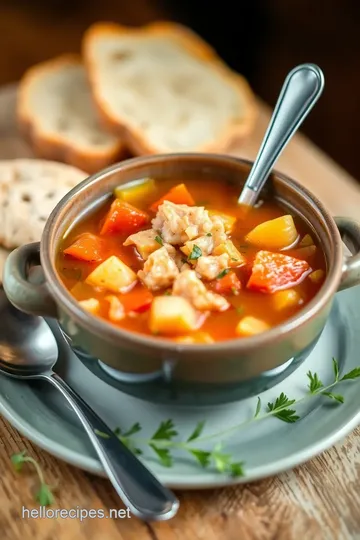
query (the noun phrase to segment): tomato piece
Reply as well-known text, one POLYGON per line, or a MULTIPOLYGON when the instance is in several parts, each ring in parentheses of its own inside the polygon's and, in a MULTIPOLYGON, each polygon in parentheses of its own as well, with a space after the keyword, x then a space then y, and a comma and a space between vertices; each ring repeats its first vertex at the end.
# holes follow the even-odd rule
POLYGON ((237 291, 241 289, 241 283, 240 281, 234 272, 230 272, 219 279, 215 280, 213 289, 217 292, 221 294, 229 294, 231 293, 236 294, 237 291))
POLYGON ((151 292, 145 287, 139 284, 140 285, 135 286, 131 291, 121 296, 121 302, 124 307, 125 312, 130 312, 143 313, 149 309, 153 300, 153 296, 151 292))
POLYGON ((78 237, 73 244, 64 250, 64 254, 72 257, 79 260, 90 262, 99 262, 103 261, 105 255, 105 251, 102 239, 95 235, 90 233, 85 232, 78 237))
POLYGON ((161 198, 151 205, 150 209, 152 212, 156 212, 159 206, 166 200, 171 202, 175 204, 184 204, 190 206, 194 206, 195 202, 193 198, 189 192, 186 186, 182 183, 183 184, 179 184, 171 189, 161 198))
POLYGON ((312 270, 306 261, 298 259, 278 253, 274 253, 262 250, 257 253, 254 261, 250 278, 247 283, 247 288, 257 291, 267 293, 273 293, 276 291, 292 287, 300 283, 312 270))
POLYGON ((126 202, 119 199, 115 199, 112 204, 109 211, 106 216, 100 233, 101 235, 122 232, 120 233, 129 234, 135 232, 142 228, 149 220, 149 217, 147 213, 137 208, 126 202))

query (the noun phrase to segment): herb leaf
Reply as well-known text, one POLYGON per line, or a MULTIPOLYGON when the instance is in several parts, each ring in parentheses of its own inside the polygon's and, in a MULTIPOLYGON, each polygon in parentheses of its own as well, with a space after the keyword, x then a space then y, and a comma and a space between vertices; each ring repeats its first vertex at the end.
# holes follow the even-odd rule
POLYGON ((11 457, 11 461, 15 470, 19 473, 22 469, 23 465, 25 462, 26 450, 23 450, 22 452, 15 454, 14 453, 11 457))
POLYGON ((106 433, 96 429, 95 428, 94 433, 99 437, 105 439, 109 439, 110 437, 110 435, 106 433))
POLYGON ((200 421, 196 426, 194 430, 189 437, 188 436, 187 442, 189 442, 198 438, 201 434, 204 428, 205 422, 206 421, 200 421))
POLYGON ((340 381, 349 380, 355 379, 360 377, 360 367, 357 367, 352 370, 344 375, 340 380, 340 381))
POLYGON ((134 434, 138 433, 142 429, 138 421, 131 426, 127 432, 123 433, 122 437, 129 437, 134 434))
POLYGON ((308 387, 311 394, 317 394, 320 389, 324 387, 323 383, 321 381, 316 373, 313 374, 310 370, 307 374, 309 381, 308 387))
POLYGON ((243 468, 244 464, 245 463, 241 462, 230 463, 230 472, 231 476, 235 477, 239 477, 244 476, 244 470, 243 468))
POLYGON ((292 409, 286 408, 294 404, 297 400, 291 400, 282 392, 279 397, 275 401, 275 403, 268 402, 268 411, 273 413, 271 414, 281 420, 288 423, 295 423, 300 417, 296 415, 296 411, 292 409))
POLYGON ((189 449, 190 454, 194 456, 201 466, 205 468, 205 467, 209 466, 211 457, 211 452, 202 450, 195 449, 191 449, 190 451, 189 449))
POLYGON ((336 401, 340 403, 344 403, 344 398, 343 396, 339 394, 335 394, 331 392, 322 392, 321 394, 330 398, 331 399, 336 401))
POLYGON ((334 357, 332 358, 333 366, 334 376, 335 382, 338 382, 339 378, 339 367, 338 362, 334 357))
POLYGON ((155 241, 161 245, 163 245, 163 241, 161 237, 162 236, 156 235, 154 239, 155 241))
POLYGON ((170 418, 169 420, 163 421, 161 422, 159 427, 156 431, 151 438, 151 440, 170 440, 178 434, 176 430, 174 428, 174 424, 173 422, 170 418))
POLYGON ((257 418, 259 416, 261 409, 261 400, 259 396, 258 399, 257 404, 254 416, 254 418, 257 418))
POLYGON ((151 442, 149 445, 157 455, 158 456, 161 463, 164 467, 171 467, 173 464, 173 459, 168 448, 160 448, 151 442))
POLYGON ((190 260, 196 260, 200 257, 202 256, 202 251, 198 246, 194 244, 193 248, 188 258, 190 260))
POLYGON ((47 484, 43 483, 38 490, 35 495, 35 499, 39 502, 40 506, 48 506, 52 505, 54 501, 54 497, 50 487, 47 484))
POLYGON ((230 269, 227 268, 225 269, 216 276, 216 279, 220 279, 224 277, 229 273, 230 269))

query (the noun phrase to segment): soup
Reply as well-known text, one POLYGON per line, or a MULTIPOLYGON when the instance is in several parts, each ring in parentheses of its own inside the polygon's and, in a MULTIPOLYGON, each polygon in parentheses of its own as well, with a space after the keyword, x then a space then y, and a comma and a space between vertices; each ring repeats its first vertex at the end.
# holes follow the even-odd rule
POLYGON ((63 283, 84 310, 126 330, 184 343, 207 343, 256 335, 278 325, 301 310, 317 293, 325 277, 325 259, 316 237, 303 220, 291 215, 274 201, 262 201, 256 208, 246 209, 237 204, 238 187, 214 181, 189 180, 185 183, 148 178, 117 187, 111 200, 75 226, 63 241, 57 256, 57 269, 63 283))

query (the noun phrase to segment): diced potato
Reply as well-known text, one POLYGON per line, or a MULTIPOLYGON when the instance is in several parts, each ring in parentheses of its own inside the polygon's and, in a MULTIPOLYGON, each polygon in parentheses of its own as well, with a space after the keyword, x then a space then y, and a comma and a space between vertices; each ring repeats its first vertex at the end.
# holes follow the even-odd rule
POLYGON ((266 331, 270 329, 270 326, 264 321, 260 319, 250 316, 246 316, 242 319, 241 319, 236 328, 236 332, 239 336, 248 337, 256 335, 266 331))
POLYGON ((179 343, 188 344, 209 344, 214 342, 214 339, 206 332, 195 332, 195 333, 191 335, 178 337, 175 341, 179 343))
POLYGON ((299 244, 299 247, 306 247, 314 245, 314 242, 312 238, 309 234, 306 234, 302 239, 299 244))
POLYGON ((293 257, 294 257, 301 260, 307 260, 313 256, 315 255, 317 249, 315 245, 309 245, 311 246, 302 247, 291 252, 293 257))
POLYGON ((137 281, 137 276, 130 267, 125 264, 116 256, 111 256, 102 263, 94 270, 89 275, 86 280, 87 283, 93 286, 103 288, 111 291, 117 293, 125 292, 131 288, 137 281))
POLYGON ((303 300, 298 292, 294 289, 289 289, 285 290, 279 291, 273 294, 272 300, 274 307, 277 311, 281 311, 289 308, 303 303, 303 300))
POLYGON ((214 210, 209 210, 208 212, 209 216, 216 216, 214 215, 221 217, 224 223, 225 231, 228 234, 230 234, 237 219, 235 216, 232 216, 225 213, 214 210))
POLYGON ((121 302, 117 296, 113 295, 110 295, 105 298, 109 303, 110 304, 108 314, 109 319, 113 322, 117 322, 125 318, 125 312, 123 304, 121 302))
POLYGON ((135 204, 141 202, 149 196, 150 196, 155 189, 155 183, 154 179, 150 178, 144 178, 146 179, 137 180, 126 185, 121 185, 115 188, 114 193, 116 197, 121 199, 131 204, 135 204))
POLYGON ((320 269, 313 271, 310 275, 309 273, 309 278, 314 284, 318 284, 322 282, 325 276, 325 272, 321 269, 320 269))
POLYGON ((237 267, 245 264, 245 260, 243 256, 237 249, 231 240, 226 240, 225 242, 218 245, 213 251, 213 255, 221 255, 225 253, 229 255, 229 267, 237 267))
POLYGON ((293 219, 291 215, 286 215, 262 223, 258 225, 248 233, 245 239, 247 242, 255 246, 270 250, 275 249, 283 249, 290 246, 296 241, 298 234, 293 219))
POLYGON ((100 301, 94 298, 90 298, 88 299, 79 301, 80 306, 87 311, 93 314, 97 314, 98 313, 100 308, 100 301))
POLYGON ((176 335, 182 335, 188 332, 195 330, 197 326, 197 314, 193 307, 185 298, 178 296, 158 296, 154 298, 151 306, 150 313, 149 325, 151 332, 155 334, 176 335))

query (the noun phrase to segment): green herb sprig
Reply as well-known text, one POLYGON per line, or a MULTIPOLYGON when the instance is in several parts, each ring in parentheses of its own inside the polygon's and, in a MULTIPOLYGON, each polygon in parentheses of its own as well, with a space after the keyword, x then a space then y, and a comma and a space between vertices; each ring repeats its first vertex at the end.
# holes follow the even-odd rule
POLYGON ((23 469, 25 463, 31 464, 34 468, 37 474, 39 481, 39 486, 35 494, 35 500, 39 502, 40 506, 47 506, 52 505, 54 501, 53 488, 45 482, 43 472, 40 466, 36 460, 27 454, 26 450, 12 455, 11 457, 11 461, 15 470, 19 472, 23 469))
MULTIPOLYGON (((253 416, 229 428, 209 435, 203 435, 206 422, 199 422, 186 440, 177 440, 178 433, 176 427, 171 419, 162 422, 153 435, 149 438, 134 437, 134 433, 139 433, 142 429, 139 423, 134 424, 127 432, 122 433, 118 427, 115 431, 116 434, 125 445, 137 454, 142 452, 141 447, 149 447, 156 455, 161 464, 166 467, 171 467, 174 462, 174 457, 171 452, 176 449, 183 451, 189 456, 195 459, 201 466, 206 468, 213 466, 218 472, 225 473, 235 476, 244 476, 244 463, 236 460, 224 450, 223 442, 216 442, 210 450, 201 447, 203 443, 208 443, 214 440, 221 441, 256 421, 264 420, 265 418, 274 417, 287 423, 295 423, 301 419, 295 408, 302 403, 315 397, 322 396, 339 404, 344 403, 344 397, 340 394, 331 391, 340 383, 360 378, 360 366, 340 377, 337 359, 333 359, 334 381, 325 386, 317 374, 310 371, 307 374, 308 382, 307 391, 303 397, 296 399, 291 399, 283 392, 272 402, 268 402, 265 408, 259 396, 258 398, 253 416)), ((97 436, 108 436, 98 431, 97 436)))
POLYGON ((188 258, 190 260, 196 260, 202 256, 202 252, 201 248, 194 244, 194 245, 190 254, 188 258))

